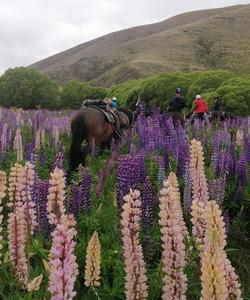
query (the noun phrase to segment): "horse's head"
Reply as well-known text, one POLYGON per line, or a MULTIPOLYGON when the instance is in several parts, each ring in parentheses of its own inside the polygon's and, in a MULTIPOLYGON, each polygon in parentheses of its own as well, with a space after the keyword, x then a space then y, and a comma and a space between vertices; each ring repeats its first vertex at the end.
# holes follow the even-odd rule
POLYGON ((132 125, 133 124, 135 120, 134 121, 135 116, 134 118, 134 112, 130 109, 126 107, 118 107, 117 110, 122 112, 126 114, 129 120, 129 125, 132 125))

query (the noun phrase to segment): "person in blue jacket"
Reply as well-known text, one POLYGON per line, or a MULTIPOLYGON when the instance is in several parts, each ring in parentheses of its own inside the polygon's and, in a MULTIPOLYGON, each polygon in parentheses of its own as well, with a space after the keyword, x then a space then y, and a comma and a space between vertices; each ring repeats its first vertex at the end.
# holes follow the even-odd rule
POLYGON ((113 97, 112 100, 111 107, 113 108, 117 108, 118 106, 117 98, 115 97, 113 97))

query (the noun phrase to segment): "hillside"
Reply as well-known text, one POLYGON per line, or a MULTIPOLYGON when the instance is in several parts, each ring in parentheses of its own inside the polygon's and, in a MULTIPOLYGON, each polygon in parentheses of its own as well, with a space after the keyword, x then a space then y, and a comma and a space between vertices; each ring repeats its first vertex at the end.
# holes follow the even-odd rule
POLYGON ((105 86, 162 72, 177 71, 190 71, 223 68, 232 70, 236 72, 250 72, 250 4, 223 8, 198 11, 191 12, 179 15, 158 23, 136 27, 112 33, 72 48, 30 65, 61 84, 72 78, 105 86))

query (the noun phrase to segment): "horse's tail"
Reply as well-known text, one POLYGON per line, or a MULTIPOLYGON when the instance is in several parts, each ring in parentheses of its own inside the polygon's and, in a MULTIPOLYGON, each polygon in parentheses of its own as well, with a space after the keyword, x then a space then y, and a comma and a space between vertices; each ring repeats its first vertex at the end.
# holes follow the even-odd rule
POLYGON ((72 134, 71 140, 71 144, 69 152, 69 175, 70 175, 72 171, 76 170, 80 163, 84 164, 85 162, 85 156, 86 156, 85 152, 81 150, 81 146, 83 141, 85 138, 85 129, 86 127, 83 115, 79 114, 73 119, 73 120, 71 124, 71 136, 72 134))

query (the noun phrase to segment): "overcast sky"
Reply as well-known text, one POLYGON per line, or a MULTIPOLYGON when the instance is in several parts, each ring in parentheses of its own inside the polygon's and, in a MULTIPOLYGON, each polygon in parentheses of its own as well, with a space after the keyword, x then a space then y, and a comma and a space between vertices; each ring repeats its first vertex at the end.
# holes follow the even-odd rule
POLYGON ((0 75, 8 68, 19 66, 26 66, 51 55, 75 46, 79 44, 114 31, 140 25, 158 22, 183 12, 208 8, 222 7, 239 4, 245 4, 250 3, 250 1, 238 0, 171 0, 0 0, 0 75))

